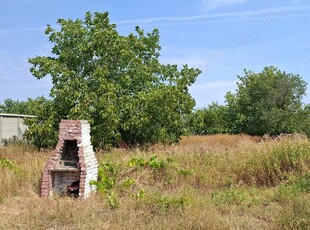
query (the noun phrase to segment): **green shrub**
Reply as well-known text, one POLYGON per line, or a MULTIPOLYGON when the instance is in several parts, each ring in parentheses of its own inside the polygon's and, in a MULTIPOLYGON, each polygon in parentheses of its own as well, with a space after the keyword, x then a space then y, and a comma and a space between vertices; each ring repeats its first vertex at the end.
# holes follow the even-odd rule
POLYGON ((144 158, 132 158, 131 160, 127 162, 127 165, 130 167, 134 167, 139 168, 144 166, 148 163, 146 163, 144 158))
POLYGON ((117 197, 117 195, 112 192, 108 195, 107 194, 107 198, 108 204, 109 204, 111 208, 115 208, 119 207, 119 203, 117 197))
POLYGON ((103 163, 99 166, 98 171, 98 181, 91 181, 91 184, 96 185, 97 188, 100 192, 105 193, 113 188, 116 182, 117 178, 117 173, 116 166, 109 163, 103 163))
POLYGON ((155 173, 161 171, 163 171, 167 166, 169 164, 173 162, 173 159, 169 158, 169 157, 165 159, 158 159, 157 155, 152 155, 149 159, 139 158, 133 158, 129 161, 127 163, 128 166, 136 168, 143 168, 147 167, 153 169, 154 174, 155 173))
POLYGON ((126 188, 130 188, 135 182, 135 180, 130 178, 130 179, 125 180, 123 183, 123 184, 126 188))
POLYGON ((18 165, 17 165, 11 161, 5 158, 1 157, 0 158, 0 167, 8 168, 8 169, 12 170, 15 174, 19 174, 21 171, 18 165))

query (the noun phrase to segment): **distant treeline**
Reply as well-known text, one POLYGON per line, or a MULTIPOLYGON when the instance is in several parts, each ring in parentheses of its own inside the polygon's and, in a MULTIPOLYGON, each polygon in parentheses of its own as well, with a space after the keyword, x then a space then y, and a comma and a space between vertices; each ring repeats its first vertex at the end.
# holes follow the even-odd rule
POLYGON ((260 73, 255 73, 245 70, 245 75, 239 78, 237 85, 237 89, 235 93, 228 92, 225 97, 226 101, 225 105, 220 105, 213 103, 206 108, 196 110, 191 114, 187 120, 187 126, 192 134, 206 134, 229 133, 231 134, 242 133, 261 136, 266 134, 273 136, 285 133, 303 133, 310 136, 310 104, 302 104, 302 98, 305 94, 307 84, 299 75, 283 72, 274 67, 267 67, 260 73))

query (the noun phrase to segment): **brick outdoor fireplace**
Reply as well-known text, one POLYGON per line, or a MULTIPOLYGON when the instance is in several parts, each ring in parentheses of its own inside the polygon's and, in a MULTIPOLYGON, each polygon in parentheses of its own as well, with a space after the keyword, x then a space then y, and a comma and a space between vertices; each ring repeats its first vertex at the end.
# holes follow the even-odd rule
POLYGON ((97 180, 98 166, 97 160, 94 153, 90 138, 90 126, 88 122, 83 120, 62 120, 60 124, 58 144, 49 159, 43 171, 43 176, 42 180, 41 193, 41 198, 49 198, 56 194, 62 196, 66 194, 81 198, 87 198, 96 189, 94 185, 90 185, 90 181, 97 180))

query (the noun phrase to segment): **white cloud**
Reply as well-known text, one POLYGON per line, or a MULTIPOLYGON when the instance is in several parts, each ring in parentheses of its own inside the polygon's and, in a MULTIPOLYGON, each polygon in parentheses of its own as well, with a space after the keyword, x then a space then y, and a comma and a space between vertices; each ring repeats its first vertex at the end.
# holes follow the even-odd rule
MULTIPOLYGON (((186 11, 182 12, 179 16, 156 17, 152 18, 117 20, 119 21, 111 21, 119 27, 132 27, 138 25, 142 26, 157 27, 165 30, 165 27, 167 27, 169 32, 182 25, 189 25, 200 24, 217 21, 225 22, 226 21, 243 21, 263 19, 269 15, 276 14, 280 18, 287 18, 301 16, 308 16, 310 12, 310 5, 292 5, 290 6, 278 7, 253 10, 239 11, 224 13, 208 13, 197 15, 193 15, 186 11)), ((0 28, 0 34, 17 33, 29 34, 30 33, 43 33, 47 26, 40 26, 42 27, 24 28, 0 28)), ((222 7, 225 1, 227 5, 228 2, 237 4, 237 2, 243 2, 248 0, 210 0, 205 2, 223 2, 222 7)), ((52 25, 53 28, 60 29, 59 25, 52 25)), ((212 4, 214 7, 215 5, 220 6, 218 3, 217 4, 212 4)))
MULTIPOLYGON (((310 5, 300 5, 296 6, 292 5, 292 6, 277 7, 254 10, 240 11, 231 12, 225 13, 209 13, 197 15, 192 15, 188 13, 183 15, 183 16, 147 18, 141 19, 132 19, 116 21, 112 22, 121 27, 137 25, 152 26, 152 27, 163 26, 167 26, 172 25, 173 27, 177 27, 181 25, 192 24, 198 24, 217 20, 224 21, 250 20, 266 18, 265 17, 270 14, 276 14, 280 17, 286 17, 284 18, 306 15, 308 15, 310 11, 310 5)), ((212 0, 215 2, 236 2, 243 2, 246 0, 217 0, 219 1, 212 0)), ((223 4, 221 5, 217 4, 217 6, 223 6, 223 4)), ((213 4, 209 6, 216 6, 213 4)))
POLYGON ((210 10, 218 8, 223 7, 234 5, 241 4, 247 1, 248 0, 204 0, 203 3, 205 7, 206 10, 210 10))

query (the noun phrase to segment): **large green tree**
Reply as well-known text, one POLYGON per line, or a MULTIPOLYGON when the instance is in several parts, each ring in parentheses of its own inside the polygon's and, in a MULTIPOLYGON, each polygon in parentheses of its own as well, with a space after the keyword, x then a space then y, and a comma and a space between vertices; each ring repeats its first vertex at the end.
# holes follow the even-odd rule
POLYGON ((275 67, 265 67, 261 73, 256 73, 246 70, 244 76, 238 76, 239 80, 237 90, 235 94, 228 92, 226 95, 226 99, 230 121, 229 122, 230 129, 237 133, 245 133, 253 135, 265 135, 263 134, 277 135, 282 133, 303 132, 301 123, 304 122, 299 118, 306 116, 308 110, 303 110, 302 98, 306 91, 306 82, 297 74, 288 73, 279 70, 275 67))
POLYGON ((196 109, 193 113, 188 116, 187 121, 187 125, 189 130, 191 134, 200 135, 207 135, 212 134, 227 133, 229 132, 228 125, 227 123, 229 119, 227 106, 223 105, 219 105, 218 103, 213 103, 206 108, 196 109))
POLYGON ((53 85, 50 94, 53 103, 48 107, 51 111, 49 117, 40 117, 29 126, 32 136, 43 134, 36 132, 37 127, 48 123, 46 130, 46 135, 54 136, 55 130, 60 119, 85 119, 90 122, 92 129, 93 144, 98 147, 103 147, 116 143, 121 139, 130 144, 140 144, 160 142, 176 142, 184 132, 184 116, 192 112, 195 102, 188 91, 188 87, 193 84, 200 73, 199 69, 190 68, 186 65, 179 69, 176 65, 164 65, 159 62, 160 51, 159 38, 159 31, 155 29, 151 33, 146 33, 137 26, 135 32, 125 36, 120 35, 116 29, 116 25, 110 23, 108 13, 98 13, 92 14, 87 12, 84 20, 70 20, 59 19, 60 30, 47 26, 45 33, 49 36, 49 41, 53 44, 51 56, 37 56, 28 60, 32 65, 30 71, 38 80, 50 75, 53 85))

